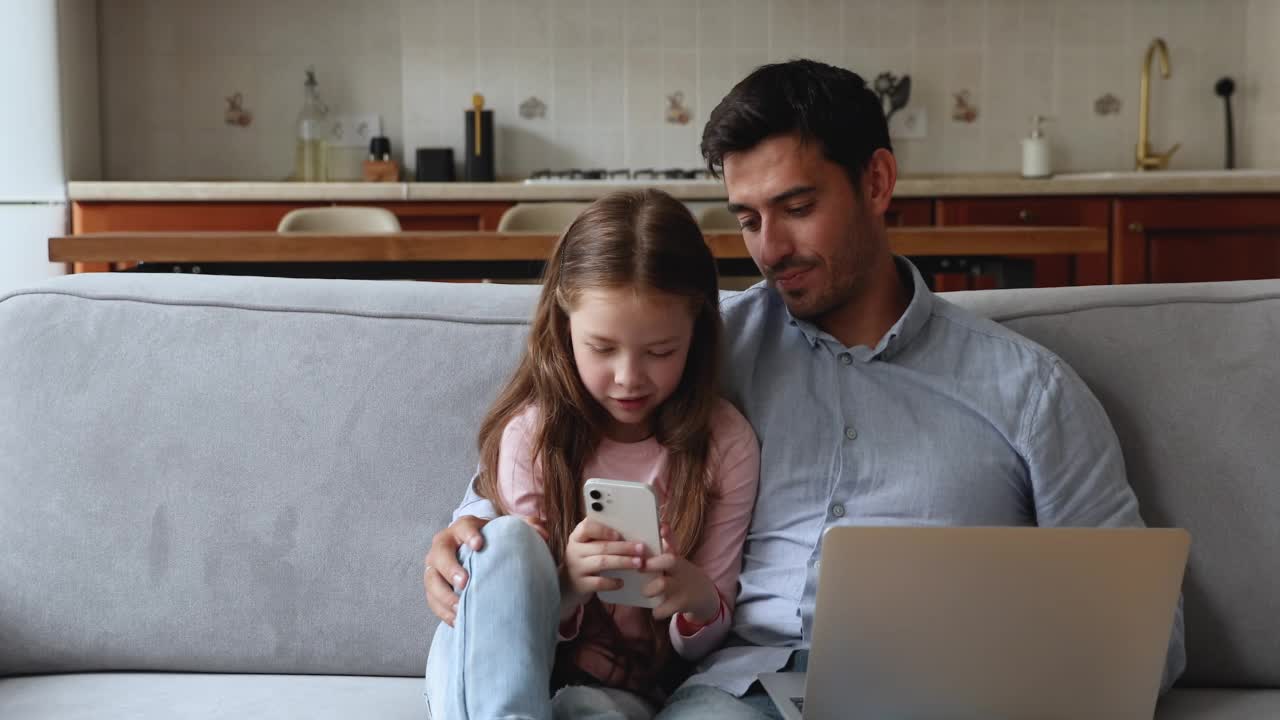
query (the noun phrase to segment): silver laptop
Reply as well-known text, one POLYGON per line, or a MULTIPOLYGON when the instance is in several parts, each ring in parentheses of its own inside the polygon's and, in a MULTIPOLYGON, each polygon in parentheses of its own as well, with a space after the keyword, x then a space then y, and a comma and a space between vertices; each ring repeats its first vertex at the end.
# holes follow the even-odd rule
POLYGON ((786 720, 917 718, 1092 718, 1151 718, 1154 711, 1190 542, 1188 532, 1177 529, 936 528, 834 527, 824 535, 812 641, 807 673, 763 673, 760 680, 786 720))

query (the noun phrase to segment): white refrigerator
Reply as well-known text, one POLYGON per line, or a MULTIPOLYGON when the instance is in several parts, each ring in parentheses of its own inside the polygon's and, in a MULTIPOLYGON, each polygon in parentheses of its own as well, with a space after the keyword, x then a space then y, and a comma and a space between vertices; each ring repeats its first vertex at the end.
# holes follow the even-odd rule
POLYGON ((66 233, 69 225, 66 192, 66 163, 64 159, 64 129, 60 88, 58 30, 58 3, 54 0, 24 0, 0 4, 4 9, 0 16, 0 93, 5 111, 0 114, 0 294, 63 272, 63 266, 47 261, 47 238, 66 233))

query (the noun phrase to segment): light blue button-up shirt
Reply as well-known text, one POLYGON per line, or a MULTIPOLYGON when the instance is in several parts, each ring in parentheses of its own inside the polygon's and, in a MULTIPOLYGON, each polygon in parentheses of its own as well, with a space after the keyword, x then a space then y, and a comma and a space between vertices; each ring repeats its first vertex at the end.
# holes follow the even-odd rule
MULTIPOLYGON (((740 696, 761 673, 781 669, 795 650, 810 646, 822 532, 835 525, 984 526, 1143 526, 1136 499, 1127 482, 1119 442, 1102 407, 1078 376, 1053 354, 1030 340, 933 295, 909 261, 898 259, 899 273, 912 290, 910 305, 875 347, 847 347, 811 323, 791 317, 778 293, 760 284, 723 302, 727 341, 725 393, 752 424, 761 442, 759 497, 746 540, 740 588, 729 645, 706 658, 689 682, 711 684, 740 696)), ((1181 606, 1172 630, 1163 686, 1173 683, 1185 665, 1181 606)), ((493 515, 488 505, 470 492, 457 514, 493 515)))

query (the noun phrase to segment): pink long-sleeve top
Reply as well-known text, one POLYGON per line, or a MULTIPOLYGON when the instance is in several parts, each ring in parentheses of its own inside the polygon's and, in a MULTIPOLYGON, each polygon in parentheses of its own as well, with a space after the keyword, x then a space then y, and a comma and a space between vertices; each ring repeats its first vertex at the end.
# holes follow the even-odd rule
MULTIPOLYGON (((685 659, 696 661, 721 644, 729 631, 741 565, 742 550, 757 492, 759 469, 759 445, 750 424, 729 402, 720 400, 713 412, 710 463, 712 497, 701 541, 690 561, 701 567, 717 588, 721 601, 721 612, 711 623, 695 629, 681 620, 669 622, 669 635, 674 650, 685 659)), ((534 441, 540 424, 540 413, 532 405, 506 424, 499 451, 498 480, 503 503, 512 515, 542 519, 542 478, 532 459, 534 441)), ((667 501, 667 451, 652 437, 637 443, 621 443, 605 438, 586 465, 584 476, 645 482, 654 489, 660 503, 667 501)), ((613 685, 622 684, 621 672, 607 648, 586 638, 576 656, 578 667, 601 681, 613 685)), ((605 604, 622 635, 631 640, 647 638, 651 624, 651 609, 605 604)), ((576 639, 581 621, 582 610, 560 626, 561 641, 576 639)))

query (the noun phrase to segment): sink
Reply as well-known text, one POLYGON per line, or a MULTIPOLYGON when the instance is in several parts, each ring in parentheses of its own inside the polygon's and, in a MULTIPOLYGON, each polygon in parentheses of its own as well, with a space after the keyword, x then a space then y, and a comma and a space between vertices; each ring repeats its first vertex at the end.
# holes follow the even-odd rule
POLYGON ((1112 180, 1150 178, 1213 179, 1224 179, 1242 177, 1267 177, 1276 176, 1280 171, 1260 169, 1238 169, 1236 170, 1164 170, 1141 172, 1135 170, 1062 173, 1054 175, 1052 179, 1069 181, 1112 180))

